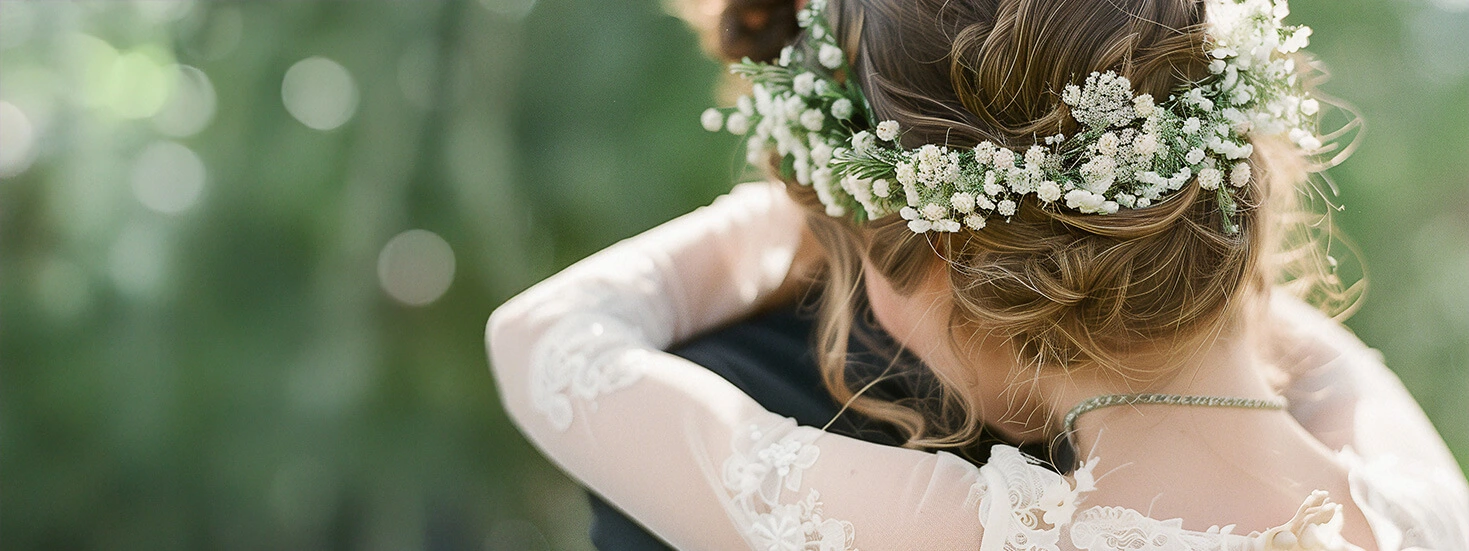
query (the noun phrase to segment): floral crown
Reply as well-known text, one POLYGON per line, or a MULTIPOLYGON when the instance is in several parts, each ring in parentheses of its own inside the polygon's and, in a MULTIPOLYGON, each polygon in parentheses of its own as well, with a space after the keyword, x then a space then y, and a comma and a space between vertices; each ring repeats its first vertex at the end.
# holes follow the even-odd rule
POLYGON ((742 60, 729 70, 753 82, 752 94, 738 98, 737 107, 705 110, 701 121, 706 130, 748 135, 747 161, 756 166, 768 161, 772 149, 781 156, 780 173, 814 188, 828 215, 866 221, 898 213, 915 233, 980 230, 993 218, 1009 219, 1025 195, 1033 195, 1043 204, 1087 214, 1112 214, 1123 208, 1145 208, 1195 181, 1201 189, 1216 194, 1226 233, 1235 233, 1237 205, 1231 191, 1250 182, 1251 136, 1284 135, 1306 152, 1323 148, 1313 131, 1319 103, 1304 90, 1291 55, 1307 45, 1311 28, 1280 24, 1289 11, 1286 0, 1206 0, 1210 41, 1205 45, 1210 75, 1160 102, 1148 94, 1134 95, 1130 80, 1111 71, 1090 73, 1080 85, 1068 84, 1060 95, 1080 129, 1075 136, 1046 136, 1022 151, 985 141, 970 150, 930 144, 906 151, 900 143, 901 128, 895 120, 877 122, 825 17, 826 0, 813 0, 797 14, 809 48, 785 47, 776 65, 742 60))

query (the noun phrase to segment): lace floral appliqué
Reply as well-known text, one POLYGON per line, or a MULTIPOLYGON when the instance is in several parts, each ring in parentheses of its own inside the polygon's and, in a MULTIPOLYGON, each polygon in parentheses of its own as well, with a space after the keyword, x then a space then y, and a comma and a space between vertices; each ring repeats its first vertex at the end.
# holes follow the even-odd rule
POLYGON ((564 431, 570 427, 574 418, 572 397, 582 400, 588 409, 596 409, 596 398, 631 385, 639 378, 638 361, 646 352, 632 347, 631 343, 640 342, 641 335, 637 330, 614 318, 603 316, 580 316, 566 319, 553 327, 541 341, 533 355, 530 382, 530 395, 534 406, 557 431, 564 431))
POLYGON ((1074 472, 1075 484, 1058 474, 1044 468, 1015 448, 1008 446, 995 446, 988 464, 980 468, 981 478, 971 487, 968 505, 979 504, 979 519, 985 530, 981 551, 1056 551, 1061 527, 1069 524, 1077 509, 1078 500, 1081 494, 1095 489, 1092 473, 1093 461, 1084 464, 1074 472))
POLYGON ((812 442, 822 433, 818 430, 797 426, 791 419, 783 419, 778 423, 764 427, 753 424, 736 433, 733 443, 734 453, 723 465, 723 484, 731 494, 734 513, 742 531, 753 547, 762 551, 853 551, 854 529, 852 523, 824 517, 819 492, 812 489, 801 500, 783 504, 780 499, 783 491, 796 492, 800 490, 803 470, 814 466, 820 451, 812 442))

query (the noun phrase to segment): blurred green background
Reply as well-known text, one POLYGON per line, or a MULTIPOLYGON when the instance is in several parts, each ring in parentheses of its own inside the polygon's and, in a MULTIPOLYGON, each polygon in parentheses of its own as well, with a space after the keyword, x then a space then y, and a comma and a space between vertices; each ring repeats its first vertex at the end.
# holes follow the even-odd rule
MULTIPOLYGON (((585 504, 578 490, 519 437, 497 404, 482 345, 483 322, 498 302, 582 256, 711 200, 741 174, 737 138, 703 133, 697 119, 719 84, 720 66, 699 54, 694 34, 654 0, 447 0, 431 2, 58 2, 0 1, 0 487, 0 545, 7 549, 587 549, 585 504)), ((1296 0, 1294 20, 1315 26, 1314 50, 1335 72, 1325 90, 1358 105, 1371 125, 1360 153, 1332 173, 1342 190, 1338 223, 1359 242, 1372 277, 1368 302, 1349 324, 1397 370, 1464 464, 1469 460, 1469 49, 1469 0, 1296 0)))

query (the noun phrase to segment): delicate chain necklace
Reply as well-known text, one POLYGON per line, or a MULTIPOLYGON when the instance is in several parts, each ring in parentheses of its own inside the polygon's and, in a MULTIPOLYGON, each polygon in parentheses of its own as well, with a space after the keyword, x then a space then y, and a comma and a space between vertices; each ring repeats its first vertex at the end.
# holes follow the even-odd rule
POLYGON ((1283 398, 1274 400, 1229 397, 1177 395, 1173 394, 1112 394, 1093 397, 1083 401, 1069 411, 1064 420, 1064 433, 1069 437, 1074 431, 1075 421, 1080 415, 1098 409, 1121 405, 1152 404, 1237 408, 1271 410, 1281 410, 1286 408, 1287 404, 1283 398))

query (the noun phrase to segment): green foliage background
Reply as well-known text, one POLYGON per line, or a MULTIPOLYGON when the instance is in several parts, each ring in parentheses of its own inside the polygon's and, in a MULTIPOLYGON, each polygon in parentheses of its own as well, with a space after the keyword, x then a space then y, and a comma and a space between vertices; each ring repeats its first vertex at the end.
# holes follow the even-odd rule
MULTIPOLYGON (((696 120, 719 83, 721 68, 698 53, 693 34, 652 0, 442 0, 430 2, 54 2, 6 0, 0 7, 0 94, 29 118, 35 140, 0 143, 30 165, 0 182, 0 544, 9 549, 586 549, 586 511, 579 491, 531 448, 499 410, 481 342, 483 322, 498 302, 588 253, 712 200, 740 174, 737 138, 703 133, 696 120), (144 77, 105 65, 76 45, 79 32, 163 66, 176 62, 203 70, 217 95, 217 111, 202 132, 172 139, 134 111, 149 91, 129 85, 100 89, 108 77, 147 84, 144 77), (457 265, 449 291, 427 307, 406 306, 383 293, 376 266, 386 241, 410 227, 432 230, 451 246, 457 265), (329 57, 349 71, 360 99, 350 121, 328 132, 307 128, 283 107, 282 78, 293 63, 312 56, 329 57), (138 200, 132 175, 142 150, 160 140, 176 140, 201 158, 207 175, 198 203, 174 215, 152 211, 138 200)), ((1293 19, 1316 27, 1313 49, 1335 73, 1324 89, 1359 106, 1371 125, 1360 152, 1332 174, 1342 190, 1337 223, 1360 243, 1372 286, 1366 305, 1348 324, 1387 357, 1464 464, 1469 458, 1469 85, 1469 1, 1450 0, 1297 0, 1293 19)))

